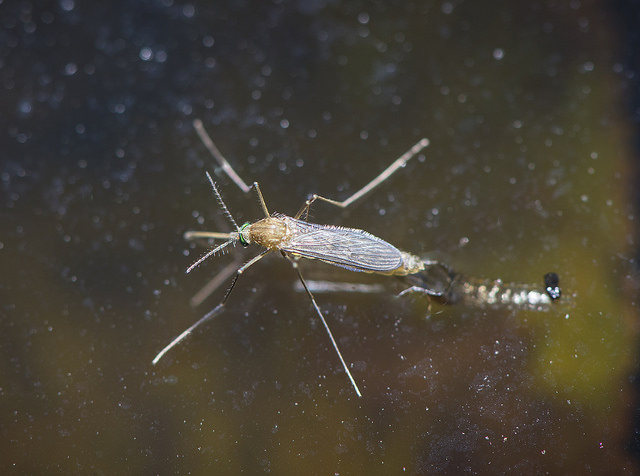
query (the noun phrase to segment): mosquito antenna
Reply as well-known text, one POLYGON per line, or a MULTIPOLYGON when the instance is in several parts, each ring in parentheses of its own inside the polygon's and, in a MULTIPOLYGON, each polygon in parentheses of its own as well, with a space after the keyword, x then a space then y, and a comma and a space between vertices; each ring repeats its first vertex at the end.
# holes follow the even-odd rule
POLYGON ((231 214, 223 200, 221 195, 219 191, 212 178, 208 172, 205 173, 210 182, 214 192, 221 207, 227 217, 233 225, 236 230, 241 231, 231 214))
POLYGON ((187 268, 186 273, 187 274, 200 265, 204 261, 208 258, 224 248, 230 244, 236 241, 235 237, 231 237, 229 240, 206 253, 195 262, 187 268))

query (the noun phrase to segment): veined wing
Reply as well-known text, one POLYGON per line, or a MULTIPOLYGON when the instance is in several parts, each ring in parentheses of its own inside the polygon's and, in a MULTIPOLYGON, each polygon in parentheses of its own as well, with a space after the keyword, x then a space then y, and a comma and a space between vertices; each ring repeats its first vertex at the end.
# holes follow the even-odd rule
POLYGON ((306 222, 288 217, 282 217, 292 232, 291 238, 281 245, 280 249, 288 253, 310 259, 316 259, 354 271, 383 273, 393 271, 402 265, 402 256, 400 251, 392 245, 381 239, 363 230, 333 226, 321 225, 306 222))

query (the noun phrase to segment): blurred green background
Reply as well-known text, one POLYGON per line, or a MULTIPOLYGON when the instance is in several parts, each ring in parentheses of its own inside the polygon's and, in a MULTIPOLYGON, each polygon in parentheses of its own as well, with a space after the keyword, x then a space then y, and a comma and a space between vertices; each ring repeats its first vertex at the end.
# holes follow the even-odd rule
MULTIPOLYGON (((0 2, 1 136, 0 279, 1 420, 0 465, 4 474, 407 474, 637 474, 640 440, 634 440, 637 362, 637 171, 632 27, 638 11, 631 2, 559 1, 222 2, 159 0, 100 2, 58 1, 0 2), (312 210, 314 222, 362 228, 416 255, 435 253, 466 275, 540 284, 546 271, 559 272, 565 300, 548 313, 433 304, 429 316, 427 300, 394 297, 403 287, 391 278, 369 278, 316 263, 300 263, 307 277, 384 285, 385 293, 320 293, 316 297, 364 395, 357 399, 306 296, 293 290, 296 278, 289 263, 275 255, 256 264, 239 280, 226 310, 151 367, 152 357, 175 336, 221 300, 223 288, 195 310, 188 305, 191 296, 230 262, 256 256, 258 249, 232 249, 230 255, 212 258, 187 277, 183 272, 202 252, 182 240, 184 230, 230 230, 203 174, 216 168, 190 124, 198 117, 245 182, 259 180, 270 210, 294 215, 310 192, 344 200, 423 136, 431 141, 421 160, 414 160, 361 203, 345 212, 320 203, 312 210)), ((216 175, 226 201, 238 222, 261 218, 256 196, 243 194, 224 174, 216 175)))

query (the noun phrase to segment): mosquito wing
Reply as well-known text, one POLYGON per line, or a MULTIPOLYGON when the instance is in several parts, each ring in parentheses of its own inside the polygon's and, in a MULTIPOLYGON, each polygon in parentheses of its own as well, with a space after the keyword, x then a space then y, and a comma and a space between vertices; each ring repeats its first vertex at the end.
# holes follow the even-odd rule
POLYGON ((312 259, 316 259, 354 271, 364 272, 389 273, 398 268, 402 265, 402 256, 400 251, 392 245, 381 239, 363 230, 332 226, 314 224, 288 217, 282 217, 285 221, 292 235, 280 246, 281 250, 296 256, 312 259))

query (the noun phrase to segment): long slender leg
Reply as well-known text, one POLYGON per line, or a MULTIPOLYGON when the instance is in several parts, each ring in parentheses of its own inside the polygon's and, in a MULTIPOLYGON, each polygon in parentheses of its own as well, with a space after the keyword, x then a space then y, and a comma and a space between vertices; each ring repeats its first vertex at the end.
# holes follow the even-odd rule
POLYGON ((416 293, 426 298, 427 302, 427 317, 431 316, 431 311, 432 305, 431 296, 428 291, 421 287, 417 286, 412 286, 397 294, 396 297, 400 297, 410 293, 416 293))
POLYGON ((209 135, 204 128, 201 120, 195 118, 193 125, 201 140, 210 153, 221 167, 243 192, 247 193, 250 191, 251 187, 244 182, 234 170, 215 145, 209 135))
POLYGON ((231 239, 235 237, 234 233, 220 232, 198 231, 188 231, 184 233, 183 238, 188 241, 192 241, 202 239, 208 240, 217 239, 231 239))
POLYGON ((284 253, 282 253, 292 264, 297 273, 300 280, 314 307, 316 312, 320 318, 344 369, 358 397, 361 397, 362 395, 350 371, 345 362, 343 357, 321 310, 316 302, 314 297, 307 285, 299 269, 298 263, 293 259, 284 253))
MULTIPOLYGON (((424 138, 419 141, 410 149, 397 159, 381 173, 366 185, 345 200, 341 202, 317 195, 313 195, 294 217, 299 218, 304 212, 308 216, 309 208, 312 203, 318 199, 342 208, 345 208, 372 190, 386 180, 397 170, 403 166, 423 149, 429 145, 429 140, 424 138)), ((243 192, 248 193, 251 188, 239 176, 234 170, 215 145, 209 135, 204 128, 201 120, 195 118, 193 125, 206 148, 219 164, 222 168, 243 192)), ((270 216, 258 185, 255 181, 253 185, 257 190, 259 198, 263 209, 267 217, 270 216)))
POLYGON ((266 205, 266 203, 261 192, 258 182, 253 182, 253 186, 256 190, 262 208, 267 218, 271 216, 266 205))
POLYGON ((190 334, 198 327, 205 322, 209 320, 222 311, 238 279, 243 272, 262 258, 272 250, 266 250, 261 253, 239 268, 236 273, 229 288, 221 302, 212 310, 201 318, 175 338, 156 355, 152 362, 155 365, 166 353, 190 334))
POLYGON ((237 270, 241 263, 240 259, 236 258, 235 260, 227 265, 203 286, 190 300, 190 305, 195 308, 201 305, 220 285, 228 280, 237 270))
POLYGON ((351 204, 372 190, 386 180, 397 170, 402 167, 412 158, 416 155, 423 149, 429 145, 429 140, 424 138, 419 141, 410 149, 397 159, 373 180, 359 190, 343 201, 338 201, 330 199, 314 194, 311 198, 307 200, 303 206, 295 216, 296 220, 304 213, 308 218, 309 208, 314 201, 318 199, 342 208, 346 208, 351 204))

